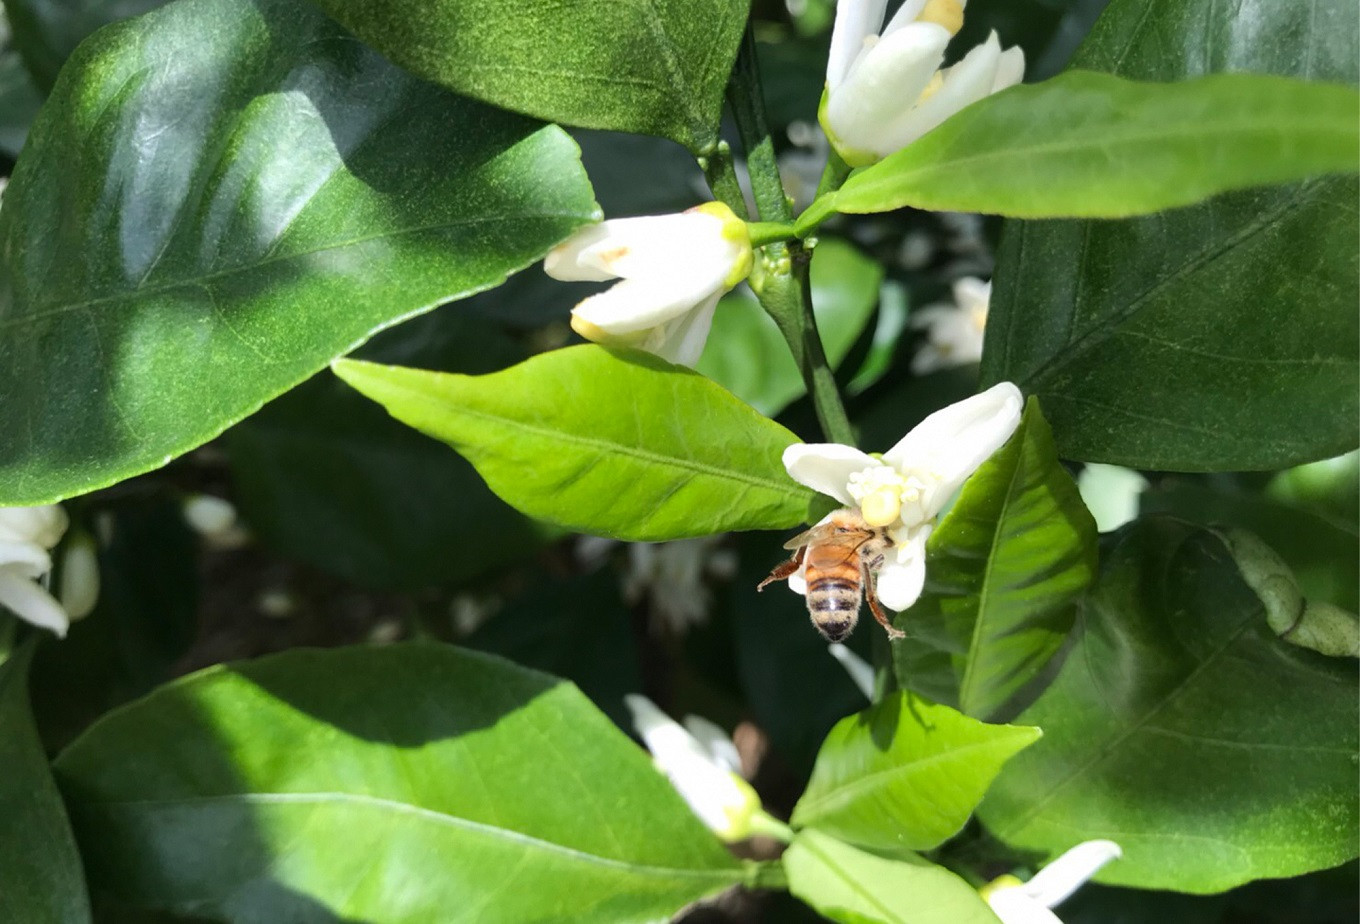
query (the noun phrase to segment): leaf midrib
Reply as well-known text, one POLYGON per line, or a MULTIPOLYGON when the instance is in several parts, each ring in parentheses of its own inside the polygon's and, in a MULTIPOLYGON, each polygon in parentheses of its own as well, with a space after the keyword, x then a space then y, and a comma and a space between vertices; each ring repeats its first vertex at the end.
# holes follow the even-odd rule
MULTIPOLYGON (((769 490, 801 504, 809 499, 811 492, 804 494, 790 490, 788 485, 739 471, 714 467, 698 460, 667 456, 638 447, 537 425, 526 421, 472 408, 465 405, 456 405, 453 410, 457 414, 502 425, 508 428, 549 439, 590 448, 602 455, 621 455, 662 466, 668 466, 750 487, 769 490)), ((445 411, 449 402, 403 384, 395 386, 423 404, 434 405, 436 411, 445 411)), ((459 451, 472 452, 460 442, 459 451)))
MULTIPOLYGON (((878 780, 883 777, 900 775, 909 778, 937 764, 968 755, 974 752, 996 749, 1008 742, 1004 739, 981 741, 965 745, 918 760, 873 772, 841 785, 825 794, 805 803, 808 807, 804 818, 814 821, 827 812, 826 806, 830 803, 830 811, 842 808, 844 802, 860 794, 864 789, 877 788, 878 780)), ((882 784, 884 788, 893 785, 890 781, 882 784)), ((811 823, 806 820, 800 820, 803 824, 811 823)))
POLYGON ((740 867, 702 869, 631 863, 551 841, 521 832, 475 821, 389 798, 331 791, 290 793, 257 792, 172 799, 125 800, 84 803, 86 807, 114 811, 131 811, 135 809, 186 806, 204 806, 222 803, 239 803, 270 805, 301 805, 337 802, 353 804, 411 815, 421 820, 474 833, 481 836, 515 843, 529 849, 536 849, 566 857, 578 862, 619 870, 642 876, 688 879, 716 879, 738 881, 743 877, 740 867))
POLYGON ((548 218, 590 218, 574 212, 537 212, 495 216, 481 216, 385 231, 338 242, 334 242, 309 250, 276 255, 203 275, 176 280, 147 288, 135 288, 74 303, 46 305, 24 314, 8 319, 0 319, 0 329, 26 325, 57 315, 100 305, 153 296, 180 289, 201 286, 208 289, 207 282, 258 270, 263 267, 382 240, 454 228, 548 218))

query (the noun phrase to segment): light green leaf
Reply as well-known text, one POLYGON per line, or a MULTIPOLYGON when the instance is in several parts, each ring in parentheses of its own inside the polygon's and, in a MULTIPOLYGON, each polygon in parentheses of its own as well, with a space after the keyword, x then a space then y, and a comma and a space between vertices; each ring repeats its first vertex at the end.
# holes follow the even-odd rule
POLYGON ((388 647, 298 651, 191 675, 102 720, 62 754, 56 766, 94 887, 134 906, 240 921, 333 920, 476 922, 480 924, 577 919, 603 923, 664 920, 685 904, 729 886, 743 876, 740 866, 694 816, 649 759, 571 685, 495 658, 442 646, 406 644, 388 647))
MULTIPOLYGON (((802 376, 777 325, 756 300, 736 292, 722 299, 697 370, 720 384, 767 416, 774 416, 806 392, 802 376)), ((810 270, 813 309, 829 363, 836 369, 864 330, 876 306, 884 269, 849 243, 833 238, 821 241, 814 250, 810 270)))
POLYGON ((572 529, 637 541, 656 541, 745 529, 788 529, 806 521, 814 494, 787 477, 780 454, 796 437, 697 373, 636 351, 612 352, 596 345, 583 345, 542 354, 503 372, 481 376, 452 375, 346 360, 334 364, 336 374, 403 422, 454 447, 471 462, 497 495, 528 515, 572 529))
POLYGON ((791 892, 825 916, 842 924, 997 924, 998 920, 975 890, 953 873, 914 855, 890 859, 858 849, 817 830, 800 830, 782 857, 791 892))
MULTIPOLYGON (((983 385, 1008 379, 1040 397, 1062 457, 1156 470, 1204 471, 1278 468, 1348 451, 1360 443, 1360 223, 1356 219, 1357 184, 1354 177, 1329 177, 1283 188, 1230 193, 1190 208, 1137 220, 1008 223, 1002 237, 982 368, 983 385)), ((1304 9, 1272 0, 1244 0, 1228 5, 1207 0, 1114 0, 1080 51, 1076 65, 1141 80, 1176 80, 1218 71, 1267 71, 1354 85, 1360 67, 1360 9, 1350 0, 1319 0, 1304 9)))
POLYGON ((901 683, 911 685, 921 648, 948 654, 959 708, 968 715, 986 719, 1038 674, 1063 643, 1075 617, 1077 601, 1095 576, 1097 531, 1073 481, 1056 457, 1050 430, 1035 399, 1030 398, 1017 433, 969 479, 956 502, 927 541, 927 595, 900 621, 910 637, 893 644, 901 683))
POLYGON ((799 220, 799 228, 812 228, 833 211, 860 213, 883 212, 905 207, 998 214, 1024 218, 1085 217, 1112 218, 1144 214, 1194 203, 1227 190, 1287 182, 1328 173, 1354 173, 1360 156, 1359 96, 1352 88, 1264 75, 1217 75, 1171 84, 1138 83, 1102 73, 1071 71, 1043 83, 1018 86, 974 104, 906 148, 852 175, 840 190, 813 204, 799 220))
POLYGON ((992 833, 1018 847, 1044 851, 1051 857, 1084 840, 1108 837, 1121 845, 1125 856, 1098 876, 1110 884, 1201 893, 1222 891, 1253 879, 1285 877, 1336 865, 1356 855, 1357 805, 1355 791, 1360 692, 1353 660, 1327 658, 1279 640, 1267 624, 1262 603, 1242 581, 1230 554, 1218 536, 1172 519, 1142 519, 1114 536, 1097 585, 1082 608, 1081 634, 1052 686, 1018 720, 1044 727, 1046 737, 1003 769, 979 811, 992 833))
POLYGON ((508 4, 498 0, 319 0, 319 5, 358 36, 412 73, 471 97, 552 121, 578 126, 661 135, 680 142, 697 152, 716 141, 724 92, 746 22, 749 0, 619 0, 609 3, 584 2, 508 4))
POLYGON ((810 827, 878 852, 934 849, 963 827, 1003 764, 1042 735, 1038 728, 985 724, 902 691, 835 725, 819 752, 808 787, 795 807, 790 823, 799 827, 810 827))
POLYGON ((0 768, 0 812, 5 820, 0 826, 0 919, 9 924, 88 924, 91 918, 82 868, 62 801, 52 778, 45 753, 33 724, 28 693, 28 669, 38 638, 32 634, 13 651, 6 651, 15 628, 13 617, 0 608, 0 768))
POLYGON ((90 490, 151 469, 217 434, 384 327, 453 298, 494 286, 596 214, 574 145, 561 130, 499 112, 408 78, 299 0, 185 0, 101 31, 74 55, 34 126, 0 211, 0 429, 10 435, 0 453, 0 503, 31 505, 90 490))

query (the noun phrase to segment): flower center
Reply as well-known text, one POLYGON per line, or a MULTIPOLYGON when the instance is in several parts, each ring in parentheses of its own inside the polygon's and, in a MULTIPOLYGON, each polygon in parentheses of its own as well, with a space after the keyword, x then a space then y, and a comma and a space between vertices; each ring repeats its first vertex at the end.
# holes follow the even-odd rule
POLYGON ((916 22, 928 22, 938 24, 947 30, 951 36, 957 34, 963 25, 964 11, 963 4, 958 0, 929 0, 917 18, 916 22))
POLYGON ((884 527, 899 521, 908 526, 915 526, 927 520, 925 507, 934 486, 934 480, 931 476, 913 471, 905 475, 886 465, 871 467, 851 474, 847 487, 850 494, 860 506, 860 513, 870 527, 884 527))

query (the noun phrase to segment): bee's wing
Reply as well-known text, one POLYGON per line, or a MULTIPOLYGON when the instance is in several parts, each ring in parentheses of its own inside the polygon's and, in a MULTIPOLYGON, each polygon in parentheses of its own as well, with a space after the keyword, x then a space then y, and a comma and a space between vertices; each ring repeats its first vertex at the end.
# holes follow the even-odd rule
POLYGON ((787 550, 795 550, 826 538, 834 533, 837 528, 835 524, 829 523, 820 523, 792 538, 782 546, 787 550))

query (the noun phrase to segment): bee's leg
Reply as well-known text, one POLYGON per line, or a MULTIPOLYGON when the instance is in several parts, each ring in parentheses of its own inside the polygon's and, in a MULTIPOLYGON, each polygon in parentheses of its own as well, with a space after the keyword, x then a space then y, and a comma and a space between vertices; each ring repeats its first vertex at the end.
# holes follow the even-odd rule
POLYGON ((757 588, 758 591, 763 591, 764 587, 773 582, 786 579, 798 571, 802 564, 806 547, 800 547, 794 553, 791 559, 781 563, 774 568, 767 578, 760 582, 757 588))
POLYGON ((899 639, 905 637, 905 633, 894 627, 884 612, 877 596, 876 584, 873 573, 865 563, 861 567, 863 580, 866 590, 866 599, 875 618, 887 633, 889 639, 899 639))

